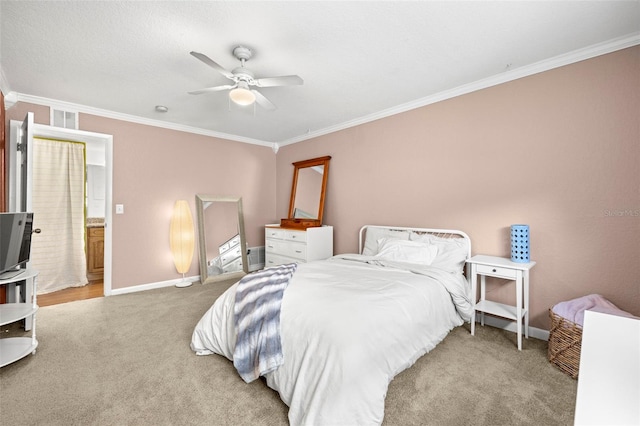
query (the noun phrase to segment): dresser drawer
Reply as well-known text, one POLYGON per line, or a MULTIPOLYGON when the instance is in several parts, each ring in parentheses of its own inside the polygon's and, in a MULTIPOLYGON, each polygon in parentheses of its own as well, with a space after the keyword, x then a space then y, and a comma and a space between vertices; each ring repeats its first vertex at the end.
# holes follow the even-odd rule
POLYGON ((306 242, 307 238, 307 232, 303 231, 299 231, 287 230, 285 232, 285 239, 291 241, 306 242))
POLYGON ((241 236, 237 235, 231 239, 224 243, 219 246, 219 253, 222 254, 227 251, 234 248, 238 245, 240 244, 240 237, 241 236))
POLYGON ((230 263, 223 265, 222 270, 223 273, 239 271, 243 270, 242 269, 242 258, 238 257, 230 263))
POLYGON ((279 255, 280 254, 291 257, 304 261, 307 257, 307 247, 305 244, 293 243, 288 243, 279 251, 279 255))
POLYGON ((265 233, 266 238, 273 239, 277 239, 291 241, 298 241, 305 242, 307 233, 304 231, 299 231, 287 229, 277 228, 271 228, 267 227, 265 233))
POLYGON ((280 239, 284 239, 285 234, 286 230, 278 228, 266 227, 265 230, 265 236, 267 239, 271 238, 280 239))
POLYGON ((271 239, 267 239, 265 245, 265 250, 269 253, 291 257, 301 260, 306 260, 307 254, 307 246, 303 243, 299 243, 283 240, 271 239))
POLYGON ((242 255, 240 246, 236 246, 235 248, 224 253, 220 255, 220 261, 223 266, 241 257, 241 255, 242 255))
POLYGON ((281 264, 296 263, 305 263, 305 261, 300 259, 296 259, 267 252, 265 258, 265 267, 269 267, 276 266, 281 264))
POLYGON ((282 249, 282 247, 284 243, 282 240, 273 239, 268 237, 265 241, 265 249, 266 253, 280 253, 282 249))
POLYGON ((476 267, 478 274, 486 275, 496 277, 508 279, 516 279, 517 270, 508 268, 494 266, 482 265, 478 264, 476 267))
POLYGON ((89 236, 94 237, 104 237, 104 227, 87 227, 89 236))

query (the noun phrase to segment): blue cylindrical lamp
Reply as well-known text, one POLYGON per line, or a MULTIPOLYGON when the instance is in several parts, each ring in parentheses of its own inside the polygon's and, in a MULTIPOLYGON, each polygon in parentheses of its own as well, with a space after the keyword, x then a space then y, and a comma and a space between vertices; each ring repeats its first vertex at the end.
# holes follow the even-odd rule
POLYGON ((530 252, 529 225, 521 224, 511 225, 511 261, 519 263, 526 263, 530 262, 530 252))

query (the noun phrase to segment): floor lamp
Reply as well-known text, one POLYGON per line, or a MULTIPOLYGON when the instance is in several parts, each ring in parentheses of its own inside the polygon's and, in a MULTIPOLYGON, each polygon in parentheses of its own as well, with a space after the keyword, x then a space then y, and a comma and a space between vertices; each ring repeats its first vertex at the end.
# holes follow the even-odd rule
POLYGON ((186 200, 178 200, 175 204, 171 221, 170 230, 170 246, 177 272, 182 274, 182 279, 174 286, 182 288, 190 286, 192 282, 185 279, 185 274, 189 269, 191 265, 193 256, 195 235, 194 234, 194 226, 190 209, 186 200))

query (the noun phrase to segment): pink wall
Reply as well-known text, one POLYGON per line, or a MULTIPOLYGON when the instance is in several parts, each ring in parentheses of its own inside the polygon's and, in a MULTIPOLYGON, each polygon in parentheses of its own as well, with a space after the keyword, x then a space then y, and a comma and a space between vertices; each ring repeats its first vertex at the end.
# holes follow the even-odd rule
MULTIPOLYGON (((532 271, 531 300, 531 326, 548 329, 547 310, 557 302, 591 293, 600 293, 623 309, 640 316, 640 222, 640 189, 637 168, 640 163, 640 47, 635 47, 417 109, 377 121, 281 148, 277 156, 268 148, 82 114, 80 118, 81 129, 114 135, 114 203, 125 204, 125 215, 113 215, 113 289, 178 278, 169 254, 168 231, 172 205, 178 198, 188 199, 196 222, 194 194, 242 195, 249 246, 264 244, 263 224, 276 222, 287 215, 293 170, 292 162, 327 155, 332 155, 324 220, 335 227, 335 253, 357 251, 357 231, 364 223, 464 229, 472 238, 473 253, 509 256, 509 224, 526 223, 531 226, 531 257, 538 263, 532 271)), ((23 119, 27 111, 34 111, 38 123, 48 124, 48 107, 19 103, 7 111, 7 119, 23 119)), ((491 289, 490 297, 510 302, 514 290, 511 285, 491 289)), ((197 252, 188 275, 198 275, 197 252)))
MULTIPOLYGON (((249 246, 264 245, 264 224, 271 220, 275 211, 275 155, 270 148, 208 137, 85 114, 81 114, 79 120, 81 130, 113 135, 114 157, 113 204, 124 204, 126 214, 113 216, 113 243, 112 288, 116 289, 178 278, 169 249, 169 225, 175 200, 184 199, 189 202, 194 222, 198 226, 194 200, 197 193, 219 196, 229 195, 242 196, 247 240, 249 246)), ((6 112, 9 120, 23 120, 28 111, 34 112, 36 123, 49 124, 49 108, 38 105, 18 103, 6 112)), ((199 275, 197 247, 192 264, 187 276, 199 275)))
MULTIPOLYGON (((548 309, 558 302, 592 293, 600 293, 624 310, 640 316, 640 178, 640 47, 634 47, 476 92, 352 128, 281 148, 277 157, 277 218, 286 216, 293 171, 292 162, 331 154, 331 161, 324 222, 335 227, 335 253, 356 252, 358 230, 364 223, 461 229, 471 236, 473 253, 510 257, 509 226, 517 222, 531 225, 531 258, 538 263, 531 272, 531 326, 548 329, 548 309)), ((490 286, 490 299, 513 302, 515 291, 512 285, 490 286)))

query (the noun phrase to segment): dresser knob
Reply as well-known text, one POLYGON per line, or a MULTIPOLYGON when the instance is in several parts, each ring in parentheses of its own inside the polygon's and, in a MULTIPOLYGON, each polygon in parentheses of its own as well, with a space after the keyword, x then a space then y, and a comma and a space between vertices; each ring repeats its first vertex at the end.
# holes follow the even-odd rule
POLYGON ((498 271, 494 268, 494 269, 491 271, 495 273, 496 272, 498 271))

